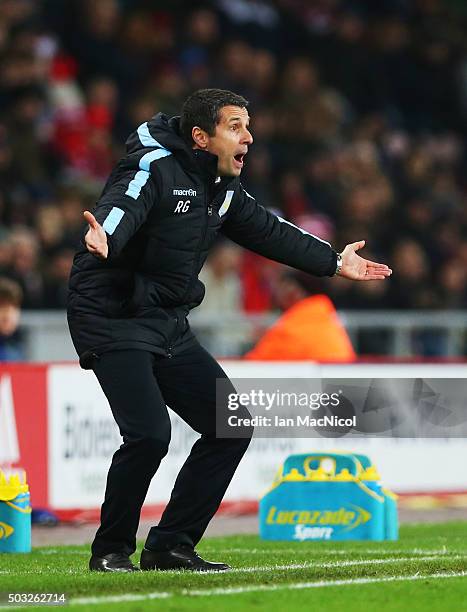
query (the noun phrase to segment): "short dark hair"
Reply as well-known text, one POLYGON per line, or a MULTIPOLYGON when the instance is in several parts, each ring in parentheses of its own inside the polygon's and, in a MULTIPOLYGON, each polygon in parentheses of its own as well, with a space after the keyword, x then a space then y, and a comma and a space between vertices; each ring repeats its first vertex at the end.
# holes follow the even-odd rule
POLYGON ((210 136, 214 135, 216 126, 220 120, 220 115, 219 111, 226 106, 237 106, 245 109, 249 103, 244 97, 228 90, 216 89, 201 89, 190 95, 184 103, 182 108, 180 122, 180 130, 183 137, 187 143, 193 144, 192 133, 193 127, 197 126, 206 131, 210 136))
POLYGON ((13 305, 17 307, 20 307, 23 297, 23 291, 18 283, 8 278, 4 277, 0 277, 0 305, 13 305))

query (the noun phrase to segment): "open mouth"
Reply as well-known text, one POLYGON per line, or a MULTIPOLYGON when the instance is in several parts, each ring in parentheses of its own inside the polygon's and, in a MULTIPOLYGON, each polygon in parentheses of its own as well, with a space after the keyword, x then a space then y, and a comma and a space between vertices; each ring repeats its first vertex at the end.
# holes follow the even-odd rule
POLYGON ((239 167, 243 167, 244 161, 244 160, 246 153, 240 153, 234 156, 234 161, 238 168, 239 167))

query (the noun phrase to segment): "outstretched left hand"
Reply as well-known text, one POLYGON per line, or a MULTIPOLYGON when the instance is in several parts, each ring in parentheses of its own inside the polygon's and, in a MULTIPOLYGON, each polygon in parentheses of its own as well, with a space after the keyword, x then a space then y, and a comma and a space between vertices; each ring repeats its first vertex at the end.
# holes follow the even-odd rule
POLYGON ((365 246, 365 240, 348 244, 341 253, 342 259, 342 267, 338 275, 348 279, 364 281, 377 280, 383 280, 391 275, 392 271, 387 265, 364 259, 355 252, 365 246))

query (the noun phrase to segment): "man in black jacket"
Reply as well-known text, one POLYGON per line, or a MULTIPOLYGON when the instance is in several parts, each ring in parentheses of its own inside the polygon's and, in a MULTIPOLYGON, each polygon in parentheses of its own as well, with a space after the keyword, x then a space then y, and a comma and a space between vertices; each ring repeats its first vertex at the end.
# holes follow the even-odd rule
POLYGON ((152 478, 169 447, 170 425, 166 404, 180 415, 200 435, 176 480, 171 497, 158 525, 150 529, 141 558, 141 569, 227 570, 228 565, 201 560, 194 549, 219 505, 250 439, 216 439, 216 379, 227 378, 219 364, 199 345, 187 322, 188 311, 203 301, 204 287, 197 276, 218 233, 266 257, 318 276, 341 275, 354 280, 382 280, 392 273, 387 266, 363 259, 355 252, 364 246, 364 241, 347 245, 340 255, 327 243, 262 208, 238 181, 252 139, 246 99, 229 91, 210 89, 195 92, 184 104, 180 118, 168 118, 161 113, 139 127, 127 140, 127 154, 115 167, 93 212, 84 212, 89 227, 71 270, 68 312, 69 328, 83 368, 93 370, 108 400, 124 441, 112 459, 101 516, 101 524, 92 545, 91 569, 99 571, 136 571, 131 561, 141 508, 152 478))

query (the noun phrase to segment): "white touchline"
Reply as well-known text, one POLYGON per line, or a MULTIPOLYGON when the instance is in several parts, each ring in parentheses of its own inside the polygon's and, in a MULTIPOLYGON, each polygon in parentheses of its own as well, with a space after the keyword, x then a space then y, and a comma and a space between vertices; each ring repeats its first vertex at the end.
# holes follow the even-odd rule
MULTIPOLYGON (((83 575, 83 568, 75 568, 63 570, 48 567, 43 570, 41 569, 28 569, 26 573, 29 575, 33 574, 36 575, 52 576, 79 575, 83 575)), ((0 572, 1 573, 6 574, 10 576, 24 576, 26 572, 22 571, 15 571, 5 570, 0 572)))
POLYGON ((204 548, 200 549, 200 554, 269 554, 304 554, 320 556, 321 555, 345 555, 374 554, 378 555, 385 554, 436 555, 460 554, 465 551, 452 549, 448 550, 445 546, 441 549, 427 550, 417 548, 413 549, 342 549, 328 549, 326 548, 316 549, 304 547, 298 542, 296 548, 255 548, 251 549, 235 548, 204 548))
MULTIPOLYGON (((373 564, 383 565, 410 562, 433 561, 440 560, 440 558, 451 561, 467 559, 467 555, 437 555, 406 557, 396 557, 335 561, 322 562, 318 563, 312 561, 294 564, 282 564, 233 568, 229 573, 246 573, 276 571, 284 571, 298 569, 321 569, 358 566, 373 564)), ((48 568, 46 573, 41 570, 29 570, 28 574, 40 574, 47 573, 47 575, 76 574, 82 574, 81 570, 74 568, 63 572, 59 570, 51 572, 48 568)), ((9 572, 7 569, 5 572, 12 576, 24 574, 21 572, 9 572)), ((201 576, 217 572, 204 572, 202 573, 194 573, 193 576, 201 576)), ((170 573, 175 573, 186 574, 184 570, 174 570, 170 573)))
MULTIPOLYGON (((395 576, 346 579, 337 580, 290 583, 271 585, 261 585, 193 590, 184 589, 180 593, 185 596, 205 596, 228 595, 259 591, 293 590, 339 586, 346 586, 399 581, 411 581, 433 579, 463 578, 467 576, 467 572, 441 572, 430 574, 417 574, 395 576)), ((179 594, 175 592, 149 592, 151 593, 137 594, 127 593, 122 595, 80 598, 73 598, 68 601, 69 605, 78 605, 112 603, 116 603, 128 601, 140 601, 171 598, 179 594)), ((23 608, 28 606, 0 606, 0 609, 14 609, 23 608)))
MULTIPOLYGON (((228 595, 259 591, 272 591, 292 589, 296 590, 337 586, 346 586, 399 581, 411 581, 431 579, 445 579, 452 578, 467 577, 467 572, 445 573, 438 573, 421 575, 417 574, 406 576, 373 577, 324 581, 289 583, 271 585, 260 585, 244 586, 225 588, 217 588, 197 590, 183 589, 180 594, 188 597, 197 596, 205 596, 228 595)), ((155 593, 140 594, 136 595, 130 594, 123 594, 119 596, 108 596, 89 598, 70 599, 69 604, 74 605, 96 604, 112 602, 116 603, 127 601, 141 601, 153 599, 164 599, 175 596, 179 593, 173 592, 153 592, 155 593)))
MULTIPOLYGON (((136 594, 131 594, 129 593, 120 595, 96 597, 89 597, 70 599, 66 604, 78 605, 112 603, 116 603, 137 601, 163 599, 171 597, 175 594, 174 593, 166 592, 152 592, 154 593, 136 594)), ((27 605, 10 605, 6 606, 0 605, 0 610, 22 609, 31 607, 31 603, 27 605)))
POLYGON ((273 591, 287 589, 299 589, 318 588, 334 586, 340 586, 355 585, 401 581, 410 581, 432 579, 440 579, 462 577, 467 577, 467 572, 458 572, 456 573, 439 573, 422 575, 418 573, 410 576, 397 576, 360 578, 325 581, 306 582, 296 583, 287 583, 272 585, 257 585, 242 587, 237 587, 197 590, 191 590, 183 589, 182 594, 188 596, 202 596, 223 595, 238 594, 247 592, 262 591, 273 591))
MULTIPOLYGON (((269 555, 273 554, 277 555, 284 554, 306 554, 311 556, 342 555, 358 555, 362 554, 389 555, 393 554, 428 555, 440 555, 459 554, 463 551, 453 549, 449 550, 445 547, 441 549, 427 550, 415 548, 416 549, 344 549, 329 549, 325 548, 317 549, 303 547, 299 542, 295 548, 255 548, 251 549, 237 548, 203 548, 198 551, 202 554, 262 554, 269 555)), ((52 548, 33 550, 33 552, 44 555, 68 555, 89 556, 89 551, 80 549, 79 550, 67 549, 63 550, 52 548)))
POLYGON ((101 603, 115 603, 127 601, 137 601, 159 599, 165 599, 173 596, 175 593, 167 592, 151 592, 153 593, 139 594, 130 594, 130 593, 112 596, 92 597, 88 597, 72 599, 68 602, 71 605, 100 604, 101 603))
POLYGON ((75 550, 66 548, 65 550, 53 549, 34 550, 32 551, 39 554, 48 555, 64 555, 62 554, 71 555, 78 555, 89 556, 90 552, 87 550, 75 550))
MULTIPOLYGON (((317 563, 312 561, 303 563, 293 564, 274 565, 242 568, 234 568, 228 573, 240 573, 261 572, 279 570, 303 569, 314 568, 321 569, 358 566, 372 564, 382 565, 414 561, 414 562, 439 560, 438 555, 430 555, 432 556, 402 557, 371 559, 348 560, 340 561, 333 561, 317 563)), ((456 555, 448 557, 449 561, 467 559, 467 555, 456 555)))

